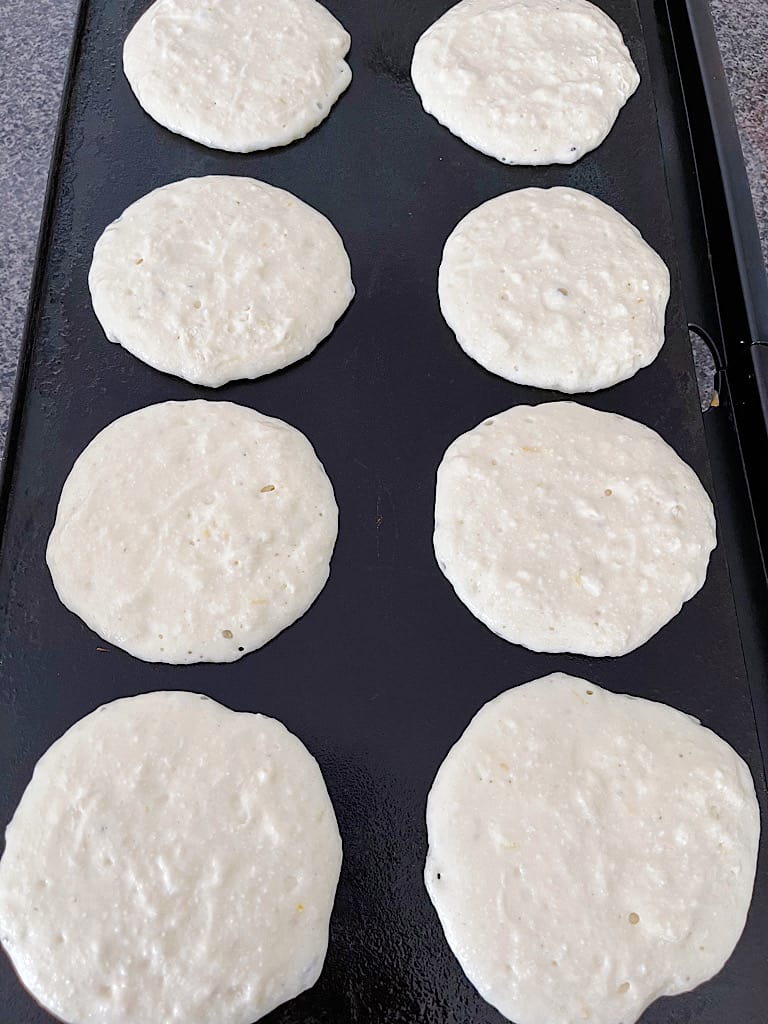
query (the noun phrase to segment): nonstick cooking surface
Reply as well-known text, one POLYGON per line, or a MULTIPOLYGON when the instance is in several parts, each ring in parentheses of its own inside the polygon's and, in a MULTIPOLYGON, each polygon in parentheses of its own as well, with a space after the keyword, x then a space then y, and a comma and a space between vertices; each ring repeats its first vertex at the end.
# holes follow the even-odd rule
MULTIPOLYGON (((346 850, 326 966, 318 986, 268 1017, 273 1024, 496 1024, 503 1019, 476 995, 448 950, 423 886, 425 796, 441 760, 481 704, 513 685, 562 669, 614 690, 663 701, 699 717, 747 758, 762 800, 764 779, 724 547, 713 555, 706 585, 677 618, 643 647, 618 661, 534 654, 495 637, 460 603, 435 563, 431 543, 435 470, 448 443, 481 420, 511 406, 563 397, 511 384, 489 374, 463 354, 439 312, 435 280, 443 243, 459 219, 481 202, 515 187, 569 185, 592 192, 629 218, 671 266, 673 287, 666 346, 654 364, 623 384, 577 401, 638 419, 659 431, 713 490, 677 266, 695 267, 685 238, 674 239, 654 97, 667 94, 672 69, 649 61, 634 0, 600 0, 622 30, 643 79, 605 144, 572 167, 509 168, 471 149, 425 114, 408 76, 412 49, 420 33, 450 5, 444 0, 332 0, 328 5, 352 35, 353 83, 318 130, 285 149, 246 156, 211 151, 162 129, 141 111, 121 71, 121 45, 146 0, 93 0, 84 4, 41 253, 5 484, 6 507, 0 564, 2 680, 0 728, 1 820, 8 821, 39 756, 70 725, 105 701, 144 691, 175 688, 203 692, 230 706, 277 716, 306 743, 322 765, 338 815, 346 850), (327 587, 306 616, 261 650, 234 664, 181 667, 145 664, 104 643, 58 602, 43 558, 61 487, 77 455, 100 429, 128 411, 156 402, 201 397, 235 401, 286 420, 307 434, 331 476, 340 508, 340 534, 327 587), (291 191, 332 219, 350 254, 358 296, 335 331, 310 358, 271 377, 208 391, 152 370, 105 339, 88 302, 87 274, 93 245, 104 227, 147 191, 176 179, 214 173, 251 175, 291 191)), ((768 995, 768 881, 762 868, 745 936, 722 974, 691 994, 656 1003, 643 1018, 644 1024, 764 1024, 768 995)), ((39 1024, 50 1019, 22 989, 5 957, 0 960, 0 1016, 13 1024, 39 1024)))

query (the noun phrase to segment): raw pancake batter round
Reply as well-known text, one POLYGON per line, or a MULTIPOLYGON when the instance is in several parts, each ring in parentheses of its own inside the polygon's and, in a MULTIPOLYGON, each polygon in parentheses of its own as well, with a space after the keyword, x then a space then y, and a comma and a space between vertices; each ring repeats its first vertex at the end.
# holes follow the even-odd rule
POLYGON ((598 146, 609 133, 622 106, 638 87, 639 76, 617 26, 602 10, 585 0, 462 0, 433 24, 418 40, 412 62, 412 78, 425 110, 456 135, 475 148, 505 163, 532 165, 557 163, 570 164, 598 146))
POLYGON ((212 148, 246 153, 281 146, 301 138, 325 119, 334 103, 351 82, 351 71, 344 58, 350 47, 350 36, 326 8, 313 0, 217 0, 214 4, 193 0, 156 0, 137 22, 124 43, 123 64, 126 77, 141 106, 156 121, 173 131, 212 148))
POLYGON ((233 711, 197 694, 160 692, 116 701, 85 717, 60 738, 40 760, 6 833, 6 848, 0 866, 0 936, 24 985, 50 1011, 71 1024, 165 1024, 173 1019, 190 1024, 249 1024, 316 983, 326 955, 329 921, 341 864, 341 842, 332 806, 319 767, 302 743, 275 719, 233 711))
POLYGON ((338 512, 330 482, 306 437, 288 424, 233 403, 197 401, 156 404, 118 419, 98 434, 76 461, 64 485, 47 550, 48 565, 60 600, 105 640, 146 661, 174 663, 229 662, 261 646, 306 612, 325 584, 337 532, 338 512))
POLYGON ((182 180, 155 190, 133 204, 98 238, 88 279, 94 310, 109 340, 120 344, 149 365, 202 385, 216 387, 234 379, 259 377, 284 367, 309 354, 327 336, 354 296, 349 260, 337 231, 324 216, 286 191, 245 177, 212 176, 182 180))
POLYGON ((632 1024, 655 998, 690 990, 719 971, 733 951, 743 929, 752 894, 760 829, 758 804, 748 767, 729 745, 692 718, 663 704, 611 693, 580 679, 557 673, 506 692, 481 708, 439 769, 427 803, 428 854, 424 878, 450 946, 470 981, 485 999, 517 1024, 632 1024))
POLYGON ((710 554, 717 541, 712 503, 693 471, 653 430, 630 419, 565 401, 534 406, 518 406, 488 419, 449 445, 437 473, 434 544, 438 564, 470 611, 502 638, 535 651, 576 653, 591 656, 620 656, 640 646, 665 625, 704 584, 710 554))
POLYGON ((638 230, 612 208, 582 191, 558 187, 549 189, 527 188, 493 198, 465 216, 447 239, 440 268, 438 287, 442 312, 463 350, 488 370, 517 383, 571 393, 593 391, 626 379, 654 360, 664 342, 665 313, 670 291, 669 271, 663 261, 643 239, 638 230))

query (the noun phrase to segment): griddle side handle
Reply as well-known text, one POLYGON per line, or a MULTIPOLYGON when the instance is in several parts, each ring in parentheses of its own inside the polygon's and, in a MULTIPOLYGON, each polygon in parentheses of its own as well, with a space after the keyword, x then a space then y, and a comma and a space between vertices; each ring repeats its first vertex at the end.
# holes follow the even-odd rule
MULTIPOLYGON (((702 164, 697 153, 699 187, 706 187, 703 178, 720 178, 716 188, 702 191, 704 219, 709 212, 714 230, 709 230, 710 260, 720 313, 727 364, 721 373, 727 395, 725 419, 733 422, 741 463, 746 478, 753 520, 756 528, 754 558, 762 563, 761 579, 768 581, 768 477, 764 471, 768 432, 768 284, 750 187, 726 78, 708 0, 686 0, 690 50, 697 59, 700 81, 694 87, 698 115, 708 122, 711 136, 702 147, 711 157, 702 164), (727 231, 729 236, 724 248, 736 264, 736 275, 710 247, 727 231), (742 307, 734 317, 733 289, 741 288, 736 304, 742 307), (727 218, 711 207, 726 203, 727 218)), ((768 773, 768 677, 766 673, 765 590, 741 573, 732 575, 732 584, 741 597, 737 608, 742 633, 742 645, 747 666, 754 717, 765 772, 761 781, 764 793, 768 773)), ((677 17, 685 14, 680 0, 665 0, 671 23, 683 32, 677 17)), ((722 426, 720 418, 711 419, 707 439, 722 426)), ((684 95, 691 127, 690 96, 684 95)), ((741 536, 741 543, 748 549, 748 530, 741 536)), ((696 152, 696 131, 690 139, 696 152)), ((680 77, 686 80, 690 70, 686 68, 680 77)), ((681 82, 686 95, 686 81, 681 82)))
POLYGON ((724 358, 721 372, 728 377, 733 416, 754 507, 756 526, 763 536, 764 550, 768 556, 768 479, 763 468, 768 447, 768 284, 753 203, 724 69, 707 0, 661 0, 670 26, 688 120, 709 251, 708 255, 719 313, 724 358))

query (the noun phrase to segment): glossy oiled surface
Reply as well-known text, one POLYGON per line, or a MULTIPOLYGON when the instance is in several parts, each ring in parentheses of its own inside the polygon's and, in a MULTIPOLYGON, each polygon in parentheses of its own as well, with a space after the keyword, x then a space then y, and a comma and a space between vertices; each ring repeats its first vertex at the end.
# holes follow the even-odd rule
MULTIPOLYGON (((281 719, 319 757, 336 809, 346 849, 326 968, 316 988, 275 1013, 274 1023, 497 1024, 500 1018, 477 998, 448 951, 423 886, 425 798, 438 765, 477 707, 516 683, 564 669, 613 689, 655 698, 701 717, 744 757, 764 790, 723 545, 715 552, 705 588, 659 636, 619 661, 535 655, 493 637, 457 600, 434 560, 431 541, 435 469, 450 440, 501 409, 553 397, 491 376, 464 356, 440 314, 435 283, 442 245, 456 221, 480 202, 515 187, 569 185, 592 191, 631 220, 672 268, 669 339, 656 362, 629 381, 585 400, 588 405, 634 417, 656 429, 709 485, 710 476, 679 289, 678 263, 690 251, 673 243, 649 70, 637 16, 629 0, 606 2, 637 62, 643 81, 603 146, 572 168, 512 169, 474 152, 424 113, 407 74, 414 42, 448 4, 434 0, 330 4, 352 36, 353 83, 318 130, 290 148, 250 157, 214 153, 169 133, 141 113, 120 70, 119 47, 144 3, 93 0, 87 11, 50 232, 50 257, 42 283, 0 567, 0 699, 0 777, 5 779, 0 818, 7 821, 38 756, 65 728, 108 698, 174 687, 203 691, 235 708, 261 711, 281 719), (227 386, 217 395, 287 420, 311 438, 333 482, 340 511, 340 530, 330 582, 311 612, 275 641, 232 666, 146 667, 102 643, 58 603, 42 559, 59 492, 76 454, 113 418, 152 402, 201 396, 200 389, 155 372, 104 339, 88 302, 87 273, 92 247, 103 228, 133 200, 173 178, 212 173, 251 174, 295 193, 328 216, 345 240, 358 294, 329 341, 303 362, 261 381, 227 386)), ((649 1010, 645 1024, 678 1022, 762 1024, 768 993, 765 877, 762 873, 744 939, 723 974, 701 990, 649 1010)), ((0 966, 0 997, 9 1021, 40 1024, 46 1019, 18 986, 7 963, 0 966)), ((654 47, 656 73, 667 73, 654 47)), ((642 6, 650 29, 652 3, 642 6)))

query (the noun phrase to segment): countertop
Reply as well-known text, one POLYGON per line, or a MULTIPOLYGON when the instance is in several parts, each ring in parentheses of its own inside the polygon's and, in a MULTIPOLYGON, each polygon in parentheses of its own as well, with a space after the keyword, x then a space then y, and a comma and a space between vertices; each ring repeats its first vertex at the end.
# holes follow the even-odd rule
MULTIPOLYGON (((4 128, 0 153, 0 278, 3 300, 0 306, 0 446, 4 441, 31 276, 51 148, 77 4, 77 0, 4 0, 0 29, 0 118, 4 128)), ((764 255, 768 264, 768 0, 711 0, 720 46, 729 81, 762 238, 764 255)))

